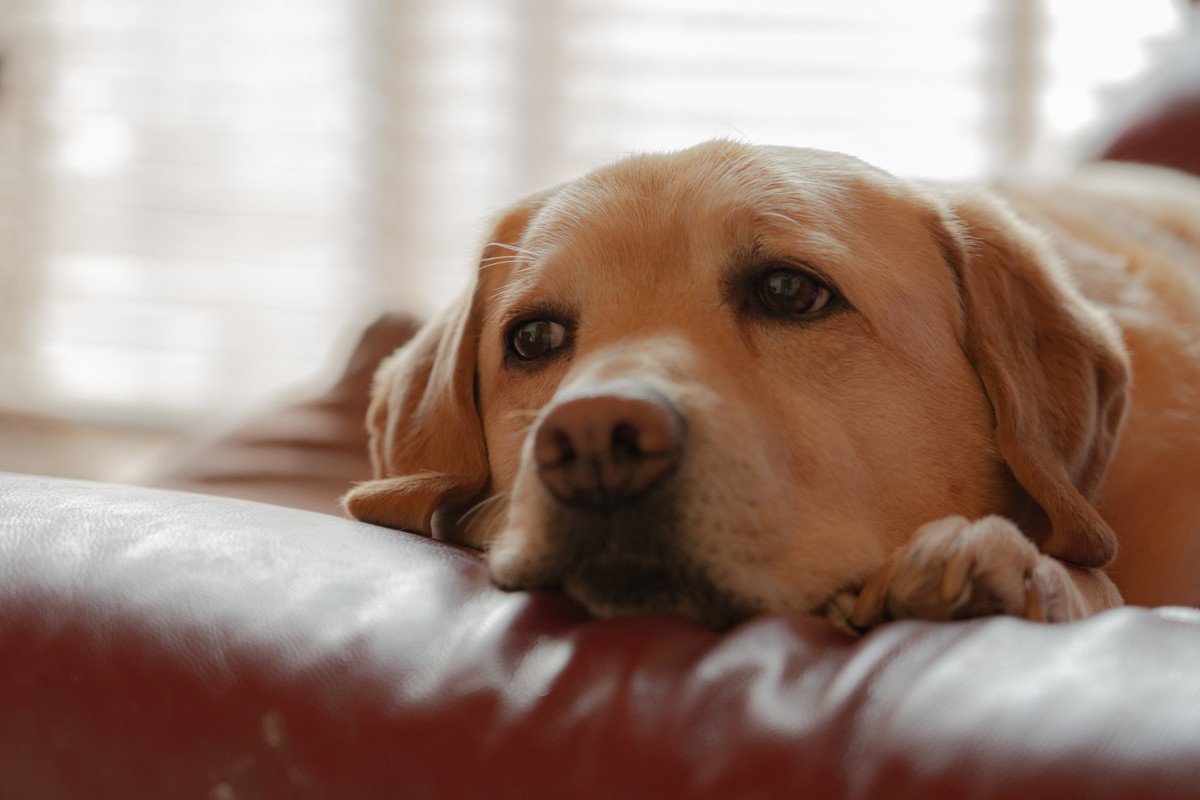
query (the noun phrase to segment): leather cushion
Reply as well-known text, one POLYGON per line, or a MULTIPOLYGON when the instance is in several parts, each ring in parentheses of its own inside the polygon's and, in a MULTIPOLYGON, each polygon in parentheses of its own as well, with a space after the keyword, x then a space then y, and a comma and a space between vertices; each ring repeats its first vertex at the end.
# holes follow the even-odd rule
POLYGON ((1200 777, 1200 611, 1119 609, 1071 626, 1041 626, 1009 618, 950 624, 894 623, 859 641, 801 615, 760 617, 721 635, 666 616, 591 621, 576 605, 556 593, 505 593, 492 588, 477 554, 425 539, 331 516, 211 496, 0 474, 0 796, 5 797, 734 797, 801 796, 1012 798, 1195 796, 1200 777))

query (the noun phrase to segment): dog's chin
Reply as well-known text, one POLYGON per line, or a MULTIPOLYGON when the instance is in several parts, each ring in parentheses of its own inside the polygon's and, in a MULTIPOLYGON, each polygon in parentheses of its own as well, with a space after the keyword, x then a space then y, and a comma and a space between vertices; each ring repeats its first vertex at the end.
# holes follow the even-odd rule
POLYGON ((609 618, 649 614, 663 614, 683 617, 708 628, 723 630, 730 628, 753 614, 748 605, 720 589, 703 577, 688 578, 675 574, 673 570, 641 564, 585 564, 565 572, 560 583, 562 591, 585 607, 589 613, 598 618, 609 618))
POLYGON ((595 513, 559 506, 548 507, 535 536, 500 536, 488 557, 493 579, 507 589, 558 588, 585 607, 593 616, 604 618, 642 614, 670 614, 684 617, 712 629, 727 629, 756 612, 755 604, 722 588, 705 567, 689 555, 670 497, 623 509, 613 513, 595 513))

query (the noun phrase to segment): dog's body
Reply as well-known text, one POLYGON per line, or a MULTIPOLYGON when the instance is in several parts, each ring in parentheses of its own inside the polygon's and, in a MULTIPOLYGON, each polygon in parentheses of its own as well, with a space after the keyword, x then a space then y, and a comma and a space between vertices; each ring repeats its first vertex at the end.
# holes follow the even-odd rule
POLYGON ((1070 270, 1083 295, 1117 324, 1132 367, 1129 395, 1119 444, 1094 502, 1121 542, 1114 562, 1106 569, 1127 603, 1141 605, 1200 604, 1200 181, 1180 173, 1131 165, 1095 164, 1053 191, 1000 190, 1017 211, 1046 236, 1070 270))
POLYGON ((475 290, 380 367, 368 422, 377 479, 352 489, 345 503, 355 517, 488 549, 492 574, 505 587, 560 586, 594 612, 673 611, 720 628, 762 610, 821 611, 860 630, 894 617, 948 618, 1003 612, 1047 620, 1072 620, 1122 601, 1151 604, 1200 601, 1200 182, 1149 168, 1098 166, 1059 186, 977 192, 918 187, 838 154, 713 142, 677 154, 633 157, 519 204, 501 217, 485 250, 475 290))

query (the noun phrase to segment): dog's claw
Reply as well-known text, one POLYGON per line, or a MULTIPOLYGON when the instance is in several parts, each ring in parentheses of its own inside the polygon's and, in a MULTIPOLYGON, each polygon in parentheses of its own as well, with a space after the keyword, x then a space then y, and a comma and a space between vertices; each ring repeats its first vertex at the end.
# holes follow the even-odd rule
POLYGON ((942 600, 949 604, 956 605, 961 604, 964 593, 968 588, 968 582, 974 567, 973 560, 965 549, 960 549, 949 557, 945 565, 941 581, 940 592, 942 600))
POLYGON ((1035 575, 1031 574, 1026 578, 1024 619, 1035 622, 1048 622, 1048 617, 1047 609, 1048 605, 1045 588, 1035 575))
POLYGON ((858 634, 859 632, 850 621, 850 616, 857 598, 853 593, 844 590, 838 592, 828 599, 821 610, 824 616, 836 627, 850 634, 858 634))
POLYGON ((859 630, 864 629, 877 620, 881 615, 888 588, 898 564, 893 560, 889 560, 870 576, 859 595, 854 607, 849 616, 849 624, 859 630))

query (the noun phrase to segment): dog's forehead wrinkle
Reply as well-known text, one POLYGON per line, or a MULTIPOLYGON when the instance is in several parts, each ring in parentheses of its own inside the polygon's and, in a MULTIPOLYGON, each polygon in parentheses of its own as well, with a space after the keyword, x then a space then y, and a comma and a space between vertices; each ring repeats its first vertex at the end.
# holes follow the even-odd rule
MULTIPOLYGON (((556 242, 593 229, 597 221, 622 222, 642 226, 679 214, 694 215, 715 209, 736 208, 759 211, 810 205, 822 212, 838 208, 851 213, 857 208, 856 188, 864 180, 849 180, 836 168, 847 156, 810 150, 805 158, 780 159, 767 149, 726 142, 710 142, 681 152, 632 156, 596 171, 564 187, 549 200, 530 225, 533 238, 556 242)), ((823 214, 833 226, 847 214, 823 214)))

